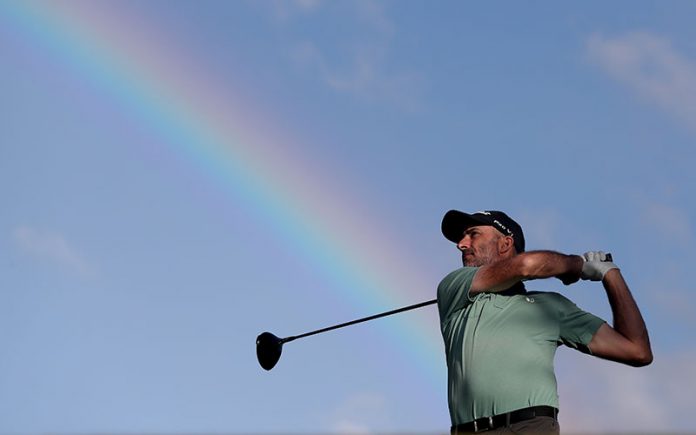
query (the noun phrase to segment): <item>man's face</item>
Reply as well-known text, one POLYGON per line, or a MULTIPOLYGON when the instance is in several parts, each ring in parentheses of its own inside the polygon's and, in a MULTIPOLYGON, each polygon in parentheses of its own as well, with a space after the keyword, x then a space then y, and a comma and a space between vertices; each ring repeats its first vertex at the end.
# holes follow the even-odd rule
POLYGON ((499 259, 498 240, 503 236, 494 228, 490 226, 474 226, 465 230, 463 237, 457 245, 458 249, 462 252, 462 259, 464 266, 474 267, 478 267, 495 262, 499 259))

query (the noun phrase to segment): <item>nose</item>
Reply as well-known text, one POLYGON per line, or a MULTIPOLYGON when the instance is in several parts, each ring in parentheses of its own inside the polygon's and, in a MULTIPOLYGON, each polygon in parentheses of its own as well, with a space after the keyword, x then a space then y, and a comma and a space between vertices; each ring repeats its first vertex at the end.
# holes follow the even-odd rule
POLYGON ((464 251, 464 250, 469 248, 470 246, 470 239, 468 235, 466 235, 458 242, 457 246, 460 251, 464 251))

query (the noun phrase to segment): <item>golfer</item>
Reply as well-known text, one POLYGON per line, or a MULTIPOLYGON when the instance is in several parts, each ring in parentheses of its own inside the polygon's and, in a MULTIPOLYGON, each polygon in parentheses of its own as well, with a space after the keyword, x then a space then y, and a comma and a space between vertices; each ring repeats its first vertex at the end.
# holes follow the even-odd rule
POLYGON ((486 211, 469 214, 451 209, 443 218, 442 231, 445 237, 456 244, 462 256, 463 267, 448 274, 438 286, 437 300, 448 369, 448 402, 453 434, 465 434, 481 432, 519 434, 560 434, 557 417, 559 405, 553 360, 558 345, 565 345, 594 356, 634 366, 643 366, 652 363, 652 353, 644 320, 617 266, 602 252, 588 252, 582 256, 546 251, 525 252, 525 239, 520 225, 501 211, 486 211), (523 281, 557 277, 567 286, 579 280, 601 281, 606 291, 613 316, 613 327, 594 315, 581 310, 571 301, 558 293, 527 291, 523 281))

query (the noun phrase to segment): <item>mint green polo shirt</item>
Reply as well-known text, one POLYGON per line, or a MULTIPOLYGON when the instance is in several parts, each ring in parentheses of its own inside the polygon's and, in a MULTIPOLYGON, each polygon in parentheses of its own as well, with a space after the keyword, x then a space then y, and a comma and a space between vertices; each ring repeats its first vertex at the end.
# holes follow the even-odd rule
POLYGON ((553 361, 557 347, 562 344, 589 353, 588 344, 604 320, 582 310, 567 298, 557 293, 543 292, 530 292, 514 294, 484 293, 469 294, 470 285, 478 268, 463 267, 447 275, 438 286, 438 306, 448 368, 448 402, 452 425, 462 424, 477 419, 532 406, 546 405, 558 408, 559 404, 553 361))

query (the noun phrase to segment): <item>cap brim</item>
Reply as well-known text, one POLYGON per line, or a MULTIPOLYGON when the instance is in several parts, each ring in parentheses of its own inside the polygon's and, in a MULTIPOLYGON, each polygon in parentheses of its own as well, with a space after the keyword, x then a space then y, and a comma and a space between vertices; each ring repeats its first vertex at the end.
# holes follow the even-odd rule
POLYGON ((446 238, 454 243, 458 243, 463 238, 464 232, 466 229, 472 226, 483 225, 489 225, 489 224, 476 218, 469 214, 456 210, 450 210, 443 217, 441 228, 443 234, 446 238))

